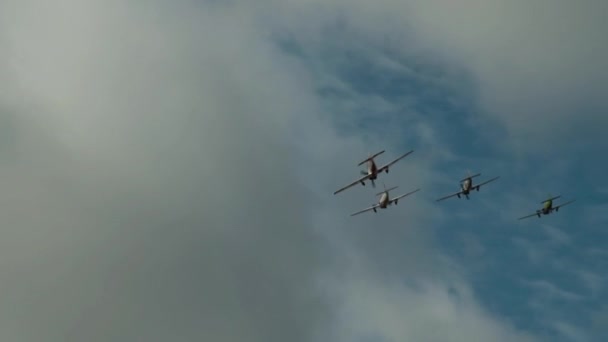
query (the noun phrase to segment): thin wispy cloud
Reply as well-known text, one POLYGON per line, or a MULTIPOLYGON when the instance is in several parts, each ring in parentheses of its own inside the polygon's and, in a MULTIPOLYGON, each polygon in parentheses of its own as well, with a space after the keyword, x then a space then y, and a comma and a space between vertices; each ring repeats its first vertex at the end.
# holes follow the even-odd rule
POLYGON ((563 231, 555 227, 549 225, 543 224, 542 228, 549 239, 549 242, 554 246, 566 245, 571 242, 571 238, 563 231))
POLYGON ((567 338, 571 341, 579 342, 583 342, 590 341, 587 334, 582 330, 566 322, 554 322, 552 324, 555 330, 559 332, 559 333, 567 338))
POLYGON ((545 297, 549 300, 558 300, 575 301, 583 299, 583 296, 573 292, 562 289, 550 282, 545 280, 522 280, 526 285, 531 287, 537 291, 539 296, 545 297))

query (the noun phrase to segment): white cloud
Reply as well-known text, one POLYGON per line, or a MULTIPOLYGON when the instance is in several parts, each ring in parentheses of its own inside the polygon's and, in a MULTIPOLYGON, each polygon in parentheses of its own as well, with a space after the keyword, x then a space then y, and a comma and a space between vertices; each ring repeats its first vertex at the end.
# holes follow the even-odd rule
POLYGON ((482 4, 472 1, 413 2, 411 10, 417 27, 425 37, 435 40, 445 54, 456 56, 472 70, 478 80, 481 104, 486 113, 497 117, 508 126, 510 139, 525 139, 521 142, 532 142, 538 148, 546 142, 551 143, 564 138, 564 134, 584 133, 594 129, 590 123, 603 121, 602 112, 605 108, 601 96, 601 91, 608 83, 606 64, 608 49, 601 34, 605 29, 605 23, 601 14, 607 11, 607 2, 592 0, 575 3, 565 1, 510 1, 496 0, 482 4))
MULTIPOLYGON (((326 17, 332 15, 341 19, 341 23, 364 40, 370 37, 375 41, 389 44, 392 49, 468 71, 475 82, 482 117, 496 120, 507 129, 506 140, 497 145, 516 148, 518 153, 550 153, 557 151, 548 148, 558 141, 578 137, 568 144, 596 143, 606 107, 602 92, 608 85, 608 47, 603 36, 605 29, 604 17, 608 4, 601 0, 586 0, 577 2, 544 0, 526 1, 492 0, 481 3, 469 0, 423 1, 415 0, 405 1, 381 0, 376 2, 335 0, 331 1, 307 0, 309 1, 274 2, 309 37, 308 42, 319 43, 328 27, 326 17), (305 20, 299 21, 289 14, 301 17, 308 14, 305 20)), ((480 129, 479 134, 486 134, 485 129, 480 129)))
MULTIPOLYGON (((356 26, 350 42, 368 42, 389 31, 394 36, 419 34, 412 53, 424 57, 426 22, 410 31, 420 18, 401 26, 402 12, 419 6, 412 3, 354 1, 346 13, 343 1, 274 2, 188 3, 85 1, 64 0, 51 4, 33 1, 5 1, 0 5, 2 58, 1 107, 16 132, 11 154, 2 170, 5 228, 0 234, 0 272, 3 276, 0 336, 8 340, 76 341, 169 340, 257 341, 324 340, 329 330, 346 340, 371 332, 391 339, 526 341, 535 339, 483 309, 463 275, 462 265, 445 265, 434 247, 432 224, 441 215, 422 192, 386 211, 352 220, 346 215, 373 200, 369 188, 354 188, 345 196, 330 196, 331 189, 357 176, 355 165, 368 149, 387 148, 387 159, 401 150, 403 131, 395 129, 369 147, 358 136, 337 137, 314 90, 317 82, 333 79, 331 73, 322 81, 314 67, 324 62, 312 56, 314 66, 302 65, 281 53, 269 38, 276 29, 289 28, 309 52, 322 45, 323 30, 345 14, 356 26), (318 279, 324 280, 330 299, 311 285, 318 279), (411 288, 394 279, 405 279, 418 287, 411 288)), ((384 178, 404 191, 430 186, 435 174, 429 170, 435 158, 450 155, 444 151, 430 156, 415 153, 384 178)), ((420 135, 423 146, 441 148, 439 138, 430 126, 420 124, 407 128, 407 134, 420 135)), ((353 98, 349 105, 360 109, 367 99, 389 112, 395 108, 383 98, 353 98)), ((374 61, 396 72, 412 72, 381 53, 374 61)), ((483 69, 480 77, 492 86, 493 73, 483 69)), ((441 31, 429 47, 452 37, 441 31)), ((358 96, 347 84, 343 84, 346 94, 358 96)), ((484 253, 476 245, 471 245, 473 253, 484 253)), ((484 101, 493 102, 492 96, 485 94, 484 101)))
POLYGON ((402 276, 383 275, 377 272, 364 271, 365 262, 357 261, 354 267, 344 270, 335 278, 336 284, 341 284, 334 292, 338 300, 342 321, 337 327, 336 341, 350 341, 359 339, 363 336, 375 336, 377 340, 386 341, 469 341, 473 340, 496 341, 537 341, 534 337, 524 332, 519 332, 515 329, 481 308, 469 286, 445 268, 437 275, 428 274, 420 277, 420 273, 405 271, 402 276))
POLYGON ((568 341, 581 342, 589 341, 589 338, 585 332, 573 325, 565 322, 558 321, 552 324, 555 330, 568 339, 568 341))
POLYGON ((530 281, 526 280, 522 282, 533 288, 541 293, 541 296, 545 297, 549 300, 556 300, 577 301, 583 299, 583 296, 560 288, 554 284, 546 280, 534 280, 530 281))
POLYGON ((571 238, 566 233, 559 229, 555 227, 545 224, 543 224, 542 227, 543 230, 549 239, 550 243, 555 246, 563 245, 567 245, 571 242, 571 238))
POLYGON ((535 244, 528 240, 520 237, 515 237, 511 239, 514 246, 521 248, 525 252, 528 259, 535 265, 539 265, 545 260, 547 255, 549 252, 547 249, 535 244))

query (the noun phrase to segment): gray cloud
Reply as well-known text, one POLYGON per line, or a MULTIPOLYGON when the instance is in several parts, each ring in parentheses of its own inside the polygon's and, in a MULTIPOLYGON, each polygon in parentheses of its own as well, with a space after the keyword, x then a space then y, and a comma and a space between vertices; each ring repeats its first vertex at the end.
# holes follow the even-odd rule
MULTIPOLYGON (((47 341, 205 340, 222 341, 308 341, 330 333, 345 341, 368 331, 387 338, 444 339, 457 331, 462 341, 481 336, 496 341, 531 338, 481 308, 457 265, 449 264, 434 246, 432 224, 440 215, 422 192, 395 209, 349 221, 348 213, 374 201, 369 189, 353 188, 347 196, 331 197, 329 189, 357 176, 356 163, 369 149, 387 148, 387 158, 401 149, 402 141, 394 130, 390 136, 337 137, 314 91, 319 75, 280 52, 268 37, 287 25, 307 49, 321 48, 324 28, 350 13, 360 33, 373 38, 397 28, 400 37, 399 11, 385 21, 385 13, 406 9, 393 2, 352 2, 353 11, 341 13, 343 2, 286 2, 176 3, 172 4, 100 1, 81 2, 65 0, 52 5, 34 1, 11 1, 0 4, 2 60, 0 90, 3 133, 2 167, 4 228, 0 234, 0 270, 3 275, 0 333, 6 340, 47 341), (410 281, 426 280, 421 289, 382 285, 406 274, 410 281), (365 327, 349 335, 349 325, 365 327), (406 317, 405 329, 398 317, 406 317), (457 299, 450 295, 457 288, 457 299)), ((404 191, 429 185, 434 175, 428 171, 437 156, 415 155, 416 162, 405 161, 385 179, 404 191)), ((440 147, 433 129, 420 124, 406 133, 423 136, 424 145, 440 147)), ((369 98, 351 89, 352 106, 360 109, 369 98)), ((379 53, 377 61, 400 72, 410 72, 379 53)), ((378 98, 388 112, 395 107, 378 98)), ((417 40, 417 52, 426 48, 417 40)))
MULTIPOLYGON (((565 1, 497 1, 481 4, 464 1, 455 6, 444 2, 430 4, 421 2, 414 7, 421 10, 419 16, 423 33, 436 38, 442 47, 448 47, 443 53, 457 55, 476 76, 479 87, 480 103, 485 113, 505 124, 508 131, 510 145, 526 149, 532 142, 537 148, 570 137, 597 137, 598 131, 594 129, 594 123, 604 122, 605 104, 600 93, 608 84, 607 64, 608 46, 602 38, 607 26, 601 14, 608 10, 606 2, 592 0, 579 2, 575 4, 565 1)), ((586 144, 595 141, 592 139, 578 142, 586 144)))
MULTIPOLYGON (((370 37, 406 54, 422 56, 468 72, 476 86, 476 96, 481 115, 476 118, 484 123, 493 122, 506 130, 504 146, 524 150, 532 144, 539 148, 567 138, 576 138, 581 145, 597 142, 606 107, 602 92, 608 85, 608 47, 602 34, 607 30, 604 18, 608 4, 600 0, 587 0, 574 3, 566 1, 517 1, 497 0, 480 3, 473 1, 402 1, 384 0, 376 2, 335 0, 331 1, 310 0, 297 2, 302 6, 297 13, 318 13, 337 12, 341 23, 347 23, 364 39, 370 37), (582 134, 590 140, 581 139, 582 134)), ((327 27, 312 19, 301 25, 304 32, 312 32, 310 42, 321 41, 327 27)), ((487 132, 480 129, 479 135, 487 132)))
POLYGON ((314 289, 314 274, 324 247, 311 229, 308 192, 291 166, 300 163, 298 150, 289 145, 293 119, 308 109, 300 103, 304 92, 271 46, 258 38, 246 18, 188 8, 158 6, 154 4, 64 1, 47 7, 31 2, 4 3, 1 10, 16 16, 4 24, 3 50, 11 52, 3 70, 12 77, 2 83, 11 95, 3 98, 3 116, 14 136, 2 166, 4 227, 1 234, 3 287, 2 338, 24 341, 96 341, 167 340, 262 341, 309 340, 327 312, 314 289))

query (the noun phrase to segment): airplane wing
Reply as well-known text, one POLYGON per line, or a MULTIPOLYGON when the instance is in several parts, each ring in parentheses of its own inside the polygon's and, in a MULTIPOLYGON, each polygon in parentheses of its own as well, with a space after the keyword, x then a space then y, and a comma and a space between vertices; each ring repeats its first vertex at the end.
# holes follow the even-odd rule
POLYGON ((463 193, 462 189, 461 191, 445 196, 435 201, 438 201, 436 202, 440 201, 453 197, 459 195, 463 193))
POLYGON ((521 217, 517 220, 520 220, 535 216, 538 216, 538 213, 533 213, 535 214, 531 214, 523 217, 521 217))
POLYGON ((553 208, 557 209, 567 205, 570 204, 576 200, 571 200, 571 201, 561 204, 553 208))
POLYGON ((335 195, 361 182, 367 180, 370 176, 371 175, 366 175, 362 177, 353 182, 346 186, 334 192, 334 196, 335 195))
POLYGON ((374 209, 380 206, 378 205, 380 204, 374 204, 374 205, 368 208, 361 210, 350 215, 350 216, 354 216, 360 214, 374 209))
POLYGON ((413 191, 399 196, 390 200, 391 203, 393 203, 400 199, 401 198, 405 197, 414 193, 420 190, 421 189, 417 189, 413 191))
POLYGON ((413 152, 413 150, 412 150, 408 152, 394 160, 378 169, 378 171, 376 172, 380 173, 384 171, 394 164, 400 160, 404 158, 413 152))
POLYGON ((477 185, 476 186, 476 187, 480 187, 493 181, 501 177, 498 176, 496 177, 484 182, 477 185))

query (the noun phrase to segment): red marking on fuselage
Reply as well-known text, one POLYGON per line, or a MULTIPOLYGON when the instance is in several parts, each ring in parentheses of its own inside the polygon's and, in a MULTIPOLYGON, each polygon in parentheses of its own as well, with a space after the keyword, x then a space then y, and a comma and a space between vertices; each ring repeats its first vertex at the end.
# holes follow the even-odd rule
POLYGON ((369 161, 368 172, 370 175, 369 179, 371 180, 375 180, 377 177, 377 167, 374 161, 372 160, 369 161))

